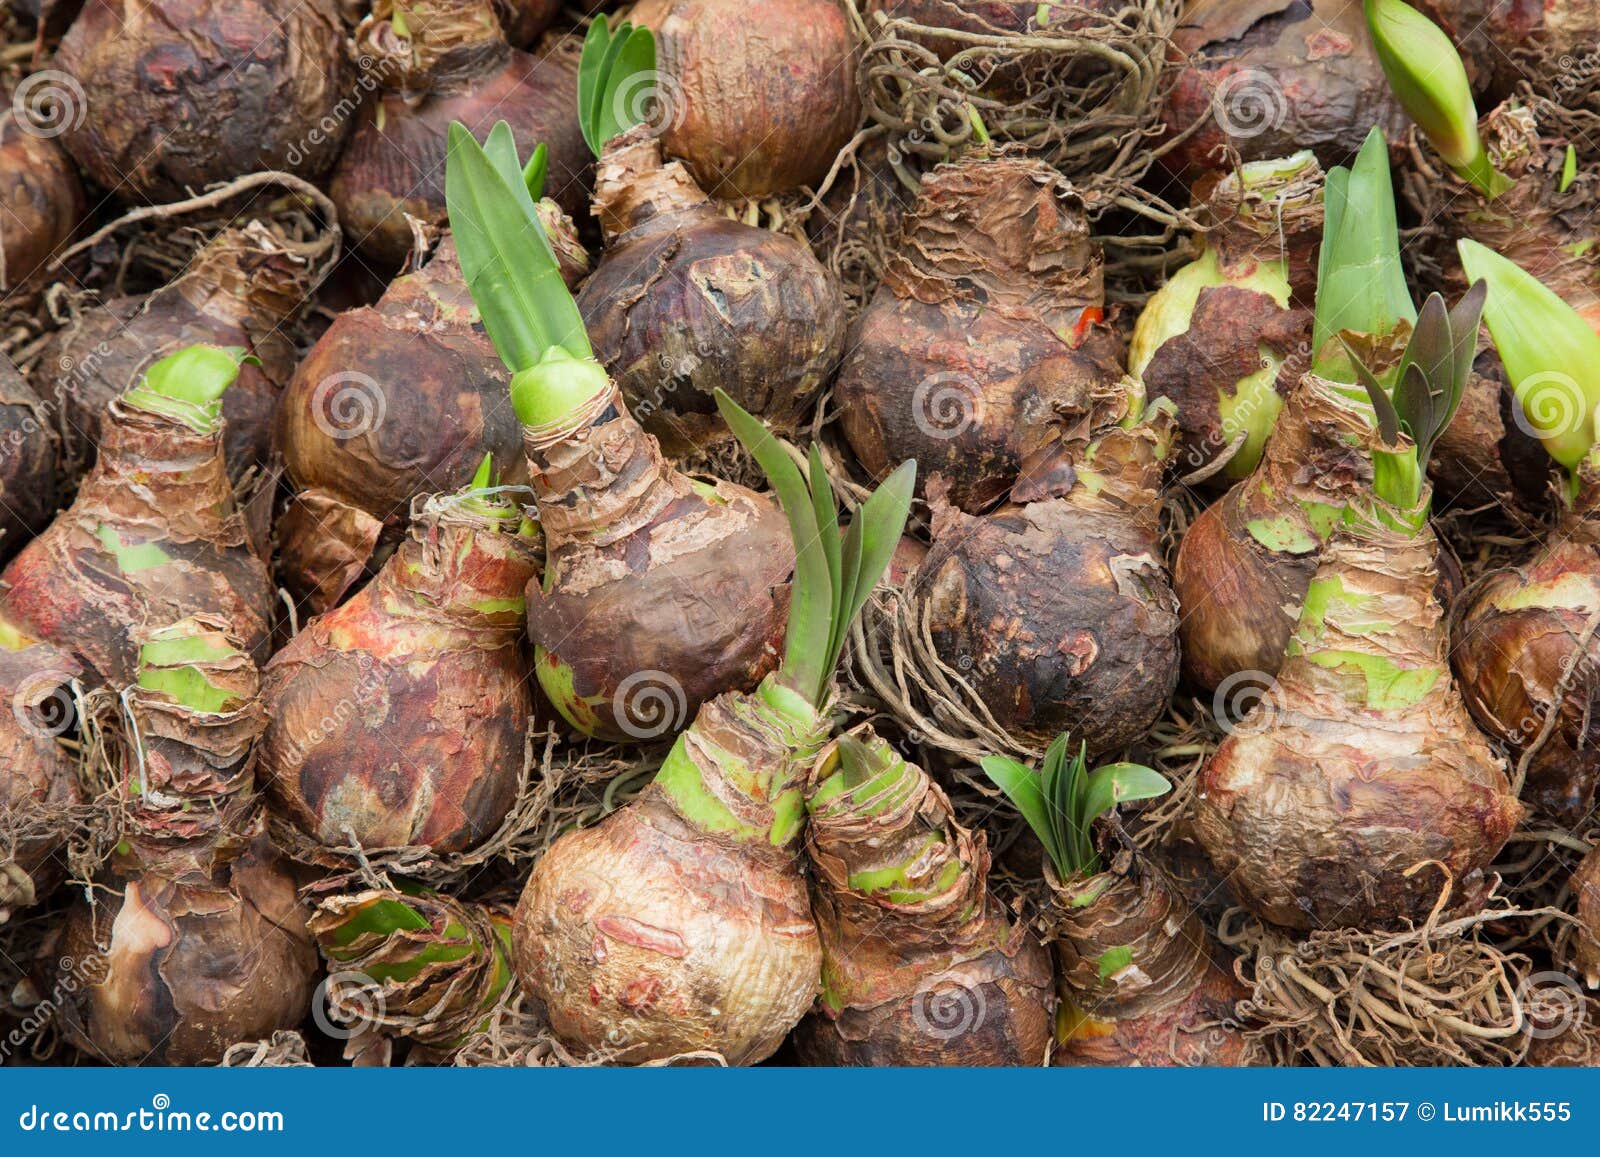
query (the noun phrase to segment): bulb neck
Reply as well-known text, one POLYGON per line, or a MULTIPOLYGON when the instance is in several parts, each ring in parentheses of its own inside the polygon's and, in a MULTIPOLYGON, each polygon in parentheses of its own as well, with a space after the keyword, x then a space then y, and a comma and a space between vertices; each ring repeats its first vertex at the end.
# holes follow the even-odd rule
POLYGON ((596 166, 593 212, 599 218, 608 248, 624 235, 658 220, 664 221, 689 212, 714 213, 710 199, 680 162, 665 163, 660 142, 648 125, 640 124, 606 142, 596 166))

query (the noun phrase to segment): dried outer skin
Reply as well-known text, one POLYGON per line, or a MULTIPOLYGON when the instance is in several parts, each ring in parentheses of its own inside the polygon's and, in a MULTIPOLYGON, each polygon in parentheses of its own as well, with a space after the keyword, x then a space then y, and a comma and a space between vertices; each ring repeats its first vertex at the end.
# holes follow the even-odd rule
POLYGON ((50 422, 48 408, 8 359, 0 357, 0 560, 6 559, 48 524, 56 512, 58 501, 57 473, 60 444, 50 422))
POLYGON ((1591 849, 1574 873, 1571 884, 1576 904, 1576 914, 1588 936, 1580 934, 1575 937, 1574 955, 1577 966, 1581 969, 1589 988, 1600 987, 1600 850, 1591 849))
POLYGON ((1475 727, 1448 673, 1448 635, 1435 589, 1438 546, 1427 527, 1412 535, 1373 525, 1342 529, 1328 541, 1316 576, 1318 599, 1307 598, 1293 648, 1272 689, 1222 742, 1200 773, 1194 831, 1241 901, 1268 921, 1290 928, 1390 927, 1426 919, 1448 877, 1456 903, 1473 895, 1522 814, 1502 764, 1475 727))
POLYGON ((335 972, 357 973, 376 981, 381 998, 363 1006, 373 1010, 370 1026, 445 1050, 457 1046, 488 1016, 510 981, 510 911, 498 905, 471 904, 437 892, 416 893, 373 889, 321 898, 308 926, 335 972), (380 932, 348 927, 375 905, 402 905, 426 922, 424 927, 380 932))
POLYGON ((652 29, 657 36, 660 68, 671 79, 669 111, 662 142, 668 154, 682 159, 703 189, 722 199, 755 198, 820 183, 858 126, 860 107, 856 86, 856 42, 843 6, 835 0, 766 0, 756 20, 745 0, 641 0, 630 11, 632 21, 652 29))
POLYGON ((1175 171, 1193 180, 1205 172, 1231 169, 1225 146, 1245 162, 1285 156, 1300 148, 1313 148, 1324 167, 1348 162, 1374 123, 1395 141, 1410 123, 1392 94, 1369 43, 1361 7, 1331 0, 1226 0, 1220 3, 1190 5, 1174 37, 1172 64, 1175 76, 1166 114, 1169 134, 1174 136, 1200 121, 1206 122, 1164 158, 1175 171))
POLYGON ((1368 421, 1357 406, 1342 403, 1331 388, 1307 388, 1302 384, 1289 395, 1255 471, 1197 517, 1182 540, 1171 578, 1182 611, 1180 633, 1185 678, 1200 689, 1215 689, 1236 672, 1260 672, 1265 678, 1277 673, 1307 587, 1316 570, 1326 526, 1306 511, 1342 507, 1371 485, 1372 463, 1361 448, 1368 421))
MULTIPOLYGON (((201 675, 211 687, 230 696, 235 705, 213 713, 190 708, 166 692, 136 684, 128 688, 123 701, 139 739, 123 750, 122 789, 129 820, 124 836, 128 850, 119 849, 118 870, 128 876, 152 870, 168 877, 213 876, 219 863, 236 856, 249 841, 253 818, 257 812, 255 746, 268 724, 261 698, 261 673, 249 656, 236 649, 220 660, 191 660, 183 664, 201 675)), ((228 638, 227 624, 207 615, 189 620, 235 648, 239 640, 228 638)))
POLYGON ((118 688, 135 680, 139 636, 147 626, 164 626, 192 614, 211 614, 224 621, 258 661, 265 656, 275 595, 265 562, 255 553, 243 517, 236 508, 222 456, 223 427, 202 435, 175 421, 112 401, 96 464, 84 480, 73 503, 13 559, 0 578, 8 587, 3 604, 45 639, 75 654, 92 674, 118 688))
POLYGON ((305 922, 308 914, 296 893, 296 882, 258 824, 241 855, 218 868, 214 878, 191 872, 174 877, 153 871, 128 880, 123 894, 96 888, 96 907, 81 901, 69 913, 63 948, 91 980, 61 1012, 70 1038, 92 1055, 118 1064, 215 1065, 229 1045, 297 1026, 308 1013, 319 967, 316 948, 305 922))
MULTIPOLYGON (((896 759, 901 770, 891 785, 869 792, 875 780, 812 810, 806 845, 815 873, 813 908, 821 937, 823 992, 813 1013, 795 1030, 796 1047, 805 1064, 838 1066, 1039 1065, 1046 1055, 1051 1030, 1052 972, 1048 955, 1024 924, 1013 925, 1002 907, 986 893, 990 856, 984 835, 959 826, 947 796, 922 769, 896 759), (866 890, 856 883, 863 874, 895 872, 893 889, 866 890)), ((819 777, 813 772, 810 798, 815 800, 819 777)), ((871 737, 874 747, 890 752, 882 740, 871 737)))
POLYGON ((1305 354, 1312 337, 1312 312, 1306 309, 1280 307, 1270 295, 1233 285, 1219 285, 1200 290, 1188 330, 1161 344, 1140 376, 1151 396, 1169 398, 1176 404, 1180 431, 1179 460, 1184 473, 1200 470, 1217 459, 1232 443, 1225 431, 1220 399, 1234 396, 1241 380, 1262 370, 1264 350, 1283 360, 1272 384, 1279 397, 1287 397, 1306 366, 1305 354))
POLYGON ((279 547, 276 574, 292 596, 298 611, 315 616, 337 605, 364 574, 377 549, 385 528, 381 520, 318 489, 307 489, 289 499, 275 526, 279 547))
POLYGON ((1063 445, 1055 461, 1032 460, 1007 505, 980 518, 962 514, 932 492, 933 545, 914 582, 927 595, 933 644, 941 659, 971 684, 1002 729, 1042 745, 1067 728, 1094 753, 1110 752, 1141 738, 1164 710, 1179 675, 1177 603, 1166 573, 1159 536, 1161 474, 1171 437, 1170 417, 1163 416, 1125 429, 1113 424, 1063 445))
POLYGON ((497 0, 495 7, 498 11, 508 39, 513 46, 524 47, 533 44, 561 12, 563 6, 560 0, 497 0))
POLYGON ((522 765, 524 731, 534 711, 527 656, 521 645, 524 586, 537 569, 537 538, 496 532, 488 519, 439 503, 421 514, 404 542, 370 584, 343 605, 313 620, 271 659, 264 672, 263 699, 272 718, 260 747, 262 772, 275 805, 301 828, 328 846, 347 845, 352 837, 367 849, 419 845, 444 853, 468 850, 496 831, 514 801, 522 765))
POLYGON ((311 289, 312 271, 307 260, 282 248, 262 226, 252 223, 243 229, 226 229, 201 248, 181 277, 151 294, 115 297, 87 310, 52 342, 42 363, 44 379, 52 383, 66 443, 88 457, 88 447, 97 447, 106 405, 136 383, 153 362, 194 344, 241 346, 262 361, 260 366, 245 364, 223 399, 223 416, 228 420, 223 453, 235 476, 252 464, 265 465, 271 456, 274 421, 280 398, 295 369, 298 351, 282 327, 299 312, 311 289))
POLYGON ((1025 457, 1052 438, 1048 420, 1057 406, 1071 404, 1122 375, 1122 341, 1101 321, 1104 301, 1101 254, 1091 241, 1081 201, 1061 177, 1041 163, 1009 158, 977 159, 943 165, 927 176, 879 288, 860 319, 854 347, 843 363, 834 388, 846 437, 865 469, 880 477, 900 461, 917 458, 920 478, 944 477, 951 504, 974 514, 1007 493, 1025 457))
POLYGON ((89 0, 58 48, 54 65, 75 79, 89 95, 81 120, 62 138, 69 152, 96 182, 125 200, 173 201, 244 173, 277 168, 315 179, 325 171, 338 153, 348 120, 335 112, 351 92, 341 22, 329 0, 89 0))
POLYGON ((75 761, 55 739, 70 726, 73 709, 66 684, 81 672, 78 664, 64 651, 16 632, 10 624, 4 624, 6 640, 0 652, 0 695, 11 710, 0 710, 0 926, 13 911, 41 900, 61 874, 50 858, 71 833, 72 821, 66 810, 81 800, 75 761))
POLYGON ((1228 968, 1196 913, 1153 863, 1134 864, 1124 853, 1110 870, 1063 884, 1047 864, 1045 874, 1056 902, 1046 911, 1047 939, 1054 946, 1064 1007, 1053 1065, 1236 1066, 1245 1063, 1245 1038, 1238 1028, 1234 1004, 1249 994, 1228 968))
POLYGON ((481 135, 501 119, 511 124, 520 156, 526 158, 540 142, 550 150, 546 192, 571 216, 585 209, 589 195, 589 153, 577 121, 577 59, 574 45, 546 42, 535 55, 509 48, 501 39, 496 49, 459 74, 440 79, 432 88, 415 94, 390 89, 363 106, 328 186, 346 232, 363 253, 390 268, 398 268, 414 245, 407 214, 437 228, 446 225, 445 178, 448 125, 459 120, 481 135))
POLYGON ((1318 259, 1324 223, 1324 171, 1315 157, 1291 170, 1282 168, 1283 160, 1278 161, 1278 171, 1255 175, 1247 182, 1238 170, 1203 177, 1194 191, 1204 201, 1200 214, 1209 227, 1204 235, 1205 245, 1217 254, 1222 271, 1231 278, 1246 276, 1259 262, 1282 262, 1286 269, 1293 305, 1310 309, 1314 305, 1318 259))
POLYGON ((1600 4, 1593 0, 1423 0, 1418 6, 1450 33, 1465 55, 1477 79, 1487 84, 1494 94, 1507 97, 1518 84, 1528 80, 1554 97, 1562 94, 1561 80, 1586 59, 1590 60, 1600 39, 1600 4))
POLYGON ((9 103, 0 114, 0 295, 10 304, 25 305, 50 278, 45 267, 50 257, 72 236, 86 212, 85 194, 75 167, 56 139, 39 135, 19 122, 9 103))
POLYGON ((814 401, 843 355, 846 325, 843 294, 836 279, 794 238, 725 218, 676 161, 664 173, 659 144, 641 127, 608 143, 597 170, 596 211, 607 231, 607 251, 578 298, 596 354, 621 389, 632 411, 672 457, 686 456, 731 436, 716 410, 714 392, 719 387, 783 436, 808 425, 814 401))
POLYGON ((1542 813, 1573 824, 1589 815, 1600 779, 1600 719, 1594 719, 1600 696, 1594 673, 1600 660, 1600 638, 1585 638, 1588 620, 1600 611, 1600 479, 1593 465, 1584 465, 1579 496, 1537 555, 1524 565, 1489 574, 1469 589, 1458 603, 1452 620, 1452 660, 1461 693, 1478 724, 1520 756, 1537 742, 1553 708, 1559 719, 1533 759, 1522 794, 1542 813))
POLYGON ((465 486, 486 452, 504 467, 508 484, 521 480, 520 428, 509 398, 509 376, 485 334, 463 277, 453 243, 447 236, 421 271, 396 279, 376 305, 342 313, 301 362, 279 408, 277 442, 292 481, 303 489, 316 489, 385 523, 394 531, 404 526, 415 496, 465 486))
POLYGON ((527 586, 527 630, 539 650, 536 666, 540 684, 570 722, 590 735, 621 741, 657 738, 681 726, 705 702, 725 690, 751 688, 775 665, 788 609, 786 579, 795 562, 786 522, 774 502, 728 482, 718 482, 713 491, 671 468, 656 441, 629 415, 615 387, 588 424, 548 439, 529 434, 524 443, 546 546, 544 575, 527 586), (672 721, 651 715, 650 684, 672 691, 672 721))
POLYGON ((752 1064, 774 1053, 817 996, 822 957, 798 852, 800 794, 807 771, 826 740, 830 724, 819 714, 804 722, 772 710, 757 694, 729 693, 707 702, 668 758, 686 772, 677 791, 660 777, 627 805, 599 823, 563 836, 537 863, 517 906, 513 933, 514 963, 524 989, 543 1003, 552 1029, 570 1048, 605 1053, 621 1064, 659 1060, 698 1050, 713 1050, 735 1065, 752 1064), (716 817, 711 827, 695 822, 690 811, 716 817))

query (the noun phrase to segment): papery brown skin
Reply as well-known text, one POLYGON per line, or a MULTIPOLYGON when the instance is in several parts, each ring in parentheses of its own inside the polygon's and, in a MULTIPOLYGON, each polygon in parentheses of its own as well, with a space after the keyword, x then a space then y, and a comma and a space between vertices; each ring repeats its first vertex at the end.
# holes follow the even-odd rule
MULTIPOLYGON (((510 47, 496 26, 490 39, 472 39, 447 52, 442 47, 425 72, 395 69, 379 55, 381 95, 363 105, 330 180, 329 189, 349 238, 369 259, 391 270, 399 267, 414 244, 407 214, 435 228, 446 225, 445 178, 448 128, 459 120, 480 140, 502 119, 511 126, 520 157, 527 158, 541 142, 549 151, 545 192, 574 217, 587 206, 590 156, 577 121, 577 38, 549 36, 531 55, 510 47)), ((486 0, 421 0, 418 13, 407 12, 408 19, 425 20, 428 13, 493 8, 486 0)), ((398 59, 411 60, 408 50, 398 59)))
POLYGON ((1190 5, 1174 36, 1170 64, 1175 77, 1166 112, 1169 139, 1198 122, 1205 122, 1164 158, 1164 163, 1191 182, 1208 171, 1224 172, 1232 167, 1225 145, 1244 162, 1285 156, 1301 148, 1313 148, 1324 167, 1347 163, 1375 124, 1394 142, 1410 122, 1393 96, 1371 47, 1361 7, 1338 0, 1227 0, 1221 3, 1190 5))
POLYGON ((274 571, 293 599, 298 614, 317 615, 338 605, 374 563, 386 525, 365 511, 315 488, 298 492, 285 503, 273 529, 278 545, 274 571))
POLYGON ((73 1007, 62 1010, 72 1039, 92 1056, 118 1064, 200 1065, 217 1063, 232 1043, 269 1037, 275 1031, 296 1026, 308 1013, 320 964, 292 874, 261 831, 239 857, 219 867, 214 879, 192 873, 173 878, 154 871, 127 881, 121 895, 104 888, 95 889, 95 906, 80 900, 69 913, 62 955, 76 962, 80 985, 73 1007))
POLYGON ((60 446, 50 421, 48 408, 8 360, 0 356, 0 560, 7 559, 50 522, 57 509, 59 490, 57 480, 60 446))
POLYGON ((1182 540, 1171 579, 1181 608, 1181 635, 1184 678, 1199 688, 1213 691, 1238 672, 1259 672, 1265 679, 1278 671, 1306 590, 1316 570, 1323 534, 1303 505, 1341 506, 1371 482, 1371 462, 1349 438, 1360 436, 1367 422, 1355 408, 1330 405, 1325 392, 1298 388, 1289 394, 1255 472, 1198 515, 1182 540))
POLYGON ((795 564, 786 521, 772 500, 725 481, 711 488, 678 472, 626 410, 615 388, 587 424, 550 442, 527 436, 525 447, 547 550, 543 578, 528 585, 527 635, 540 648, 535 665, 541 685, 566 718, 585 733, 622 742, 659 739, 684 726, 703 703, 725 690, 751 688, 775 666, 788 608, 786 579, 795 564))
POLYGON ((124 201, 169 202, 247 173, 275 169, 318 178, 336 158, 350 120, 339 112, 341 102, 355 100, 345 57, 343 28, 330 0, 89 0, 57 50, 53 65, 73 78, 85 94, 80 118, 62 140, 87 175, 124 201))
MULTIPOLYGON (((1575 899, 1576 913, 1582 929, 1575 935, 1574 958, 1590 988, 1600 988, 1600 850, 1591 849, 1574 873, 1571 882, 1571 889, 1575 899)), ((1600 1024, 1595 1024, 1595 1028, 1600 1031, 1600 1024)))
POLYGON ((1452 620, 1452 662, 1462 695, 1481 728, 1506 744, 1519 759, 1538 742, 1553 708, 1558 719, 1533 758, 1522 796, 1544 814, 1569 824, 1580 823, 1592 810, 1600 777, 1600 720, 1595 717, 1600 698, 1594 674, 1600 661, 1600 639, 1591 637, 1582 647, 1588 620, 1600 610, 1600 489, 1594 467, 1584 466, 1578 498, 1551 533, 1545 546, 1527 563, 1484 576, 1458 602, 1452 620))
POLYGON ((1082 203, 1059 176, 1042 164, 1025 160, 979 158, 941 166, 927 176, 878 290, 861 317, 833 390, 846 438, 866 471, 880 478, 899 461, 917 459, 920 479, 945 478, 951 504, 975 514, 1008 492, 1025 457, 1050 440, 1052 412, 1121 377, 1125 349, 1112 328, 1104 324, 1103 257, 1091 241, 1082 203))
POLYGON ((810 736, 768 726, 753 716, 751 696, 729 693, 707 703, 680 742, 706 786, 750 831, 749 837, 709 833, 691 823, 659 781, 600 823, 565 835, 538 861, 517 906, 513 931, 514 963, 524 989, 542 1003, 552 1031, 572 1049, 622 1064, 662 1060, 701 1050, 716 1051, 732 1065, 752 1064, 772 1055, 811 1005, 818 991, 822 953, 794 838, 775 843, 774 798, 797 788, 828 730, 826 721, 816 718, 810 736), (729 757, 747 761, 765 794, 752 798, 730 782, 717 761, 729 757))
POLYGON ((86 213, 85 194, 75 166, 54 137, 41 135, 38 128, 21 122, 10 106, 10 94, 4 94, 7 103, 0 111, 0 300, 9 305, 25 305, 52 278, 47 262, 72 237, 86 213))
MULTIPOLYGON (((793 1035, 802 1062, 816 1066, 1031 1066, 1043 1063, 1052 1030, 1052 970, 1047 952, 1023 923, 1013 924, 1000 904, 986 893, 989 855, 985 836, 960 827, 946 795, 921 768, 908 768, 916 784, 887 809, 812 810, 806 844, 816 875, 812 898, 823 950, 823 992, 815 1009, 793 1035), (858 873, 903 869, 893 893, 865 891, 851 884, 858 873)), ((811 792, 814 799, 819 776, 813 774, 811 792)))
POLYGON ((1054 900, 1042 917, 1055 952, 1063 1001, 1053 1066, 1239 1066, 1246 1063, 1246 1046, 1235 1004, 1248 995, 1197 915, 1156 866, 1148 862, 1135 863, 1124 852, 1108 871, 1062 884, 1051 870, 1047 874, 1054 900), (1115 967, 1116 954, 1127 952, 1127 962, 1115 967))
POLYGON ((244 518, 235 505, 222 454, 225 422, 209 433, 198 433, 179 422, 129 406, 113 401, 101 433, 100 455, 72 504, 14 558, 0 578, 7 587, 2 605, 45 639, 75 654, 93 676, 118 688, 134 680, 138 658, 137 635, 148 626, 172 623, 190 614, 207 613, 224 620, 259 662, 264 656, 276 597, 266 563, 255 553, 244 518))
POLYGON ((741 0, 642 0, 630 9, 630 20, 656 32, 660 68, 674 83, 665 87, 663 149, 684 162, 701 188, 720 199, 757 198, 819 183, 856 130, 861 109, 856 87, 856 41, 843 7, 837 0, 767 0, 757 12, 741 0))
POLYGON ((461 272, 453 241, 446 237, 422 270, 396 279, 376 305, 342 312, 301 362, 280 406, 276 440, 291 479, 301 489, 316 489, 397 528, 405 523, 414 496, 464 486, 487 452, 517 481, 521 432, 508 398, 509 376, 485 334, 461 272))
POLYGON ((271 457, 274 422, 279 400, 295 369, 298 351, 284 327, 305 305, 315 276, 309 262, 285 249, 260 224, 224 229, 199 250, 181 275, 153 293, 113 297, 87 308, 46 347, 39 378, 54 390, 64 437, 77 456, 88 460, 98 445, 105 406, 137 382, 154 362, 195 344, 242 347, 262 363, 241 365, 239 378, 223 397, 223 413, 228 423, 224 449, 229 468, 236 476, 252 465, 265 465, 271 457))
POLYGON ((1002 729, 1043 746, 1065 729, 1097 755, 1140 740, 1165 709, 1179 674, 1177 605, 1164 565, 1160 540, 1161 480, 1171 433, 1169 418, 1148 424, 1093 433, 1093 454, 1080 442, 1030 460, 1009 504, 978 518, 946 506, 936 487, 931 491, 933 545, 913 584, 926 595, 932 641, 940 659, 972 687, 1002 729))
POLYGON ((597 167, 595 211, 607 236, 607 250, 577 298, 595 354, 621 388, 632 412, 673 457, 691 456, 732 437, 717 411, 714 394, 718 387, 784 437, 809 424, 813 403, 843 355, 846 322, 843 294, 835 278, 794 238, 727 218, 676 162, 663 166, 659 145, 646 124, 608 142, 597 167))
POLYGON ((262 698, 273 718, 260 748, 262 774, 276 806, 306 832, 328 846, 346 846, 352 838, 367 848, 425 846, 437 853, 466 851, 494 833, 515 800, 523 762, 523 737, 534 711, 528 658, 521 641, 524 586, 537 571, 537 538, 495 529, 489 520, 450 506, 447 498, 420 515, 409 536, 372 582, 343 605, 311 621, 265 667, 262 698))
POLYGON ((81 799, 75 759, 56 739, 72 726, 74 709, 67 683, 82 672, 71 656, 47 643, 38 642, 4 623, 4 645, 0 652, 0 926, 16 911, 40 901, 65 873, 51 859, 71 834, 72 819, 65 811, 81 799))
POLYGON ((1309 610, 1297 627, 1296 648, 1285 660, 1271 689, 1222 741, 1200 772, 1193 830, 1242 903, 1267 920, 1288 928, 1392 928, 1425 920, 1448 882, 1455 904, 1481 902, 1487 870, 1522 816, 1503 763, 1476 729, 1448 673, 1448 633, 1435 592, 1437 545, 1427 527, 1412 535, 1373 526, 1338 531, 1324 549, 1316 581, 1337 593, 1313 614, 1309 610), (1369 679, 1360 663, 1374 665, 1369 679))
POLYGON ((498 0, 495 6, 509 41, 515 47, 524 48, 533 44, 562 11, 562 0, 498 0))

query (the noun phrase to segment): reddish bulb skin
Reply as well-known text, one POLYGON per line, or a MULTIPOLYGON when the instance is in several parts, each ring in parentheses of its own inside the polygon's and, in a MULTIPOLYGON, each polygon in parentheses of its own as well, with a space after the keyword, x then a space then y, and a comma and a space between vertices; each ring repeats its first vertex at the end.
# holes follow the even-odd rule
POLYGON ((26 305, 55 277, 47 264, 77 230, 87 211, 84 189, 76 169, 57 139, 19 121, 8 105, 0 112, 0 298, 9 304, 26 305))
POLYGON ((0 561, 5 561, 48 524, 56 512, 59 493, 57 479, 60 443, 54 432, 47 407, 19 373, 5 360, 0 358, 0 561))
POLYGON ((55 739, 73 724, 68 681, 82 673, 77 663, 63 650, 24 637, 17 639, 15 649, 0 650, 0 700, 11 709, 0 712, 0 848, 0 925, 15 911, 40 901, 64 874, 54 855, 72 833, 72 817, 64 811, 80 801, 75 759, 55 739))
POLYGON ((72 77, 86 94, 82 120, 62 139, 90 178, 125 201, 169 202, 250 172, 277 168, 315 179, 334 161, 350 122, 338 109, 352 91, 344 54, 344 30, 330 0, 89 0, 58 48, 54 65, 72 77))

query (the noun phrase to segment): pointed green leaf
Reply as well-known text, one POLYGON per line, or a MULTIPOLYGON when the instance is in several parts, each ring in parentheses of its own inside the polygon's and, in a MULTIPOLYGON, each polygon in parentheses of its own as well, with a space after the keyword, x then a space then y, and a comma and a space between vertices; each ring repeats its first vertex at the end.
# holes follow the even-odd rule
POLYGON ((1419 447, 1419 457, 1425 456, 1422 447, 1430 445, 1437 432, 1435 424, 1443 409, 1436 405, 1435 393, 1452 356, 1448 314, 1441 294, 1429 294, 1419 315, 1417 324, 1409 340, 1397 374, 1393 398, 1395 408, 1403 427, 1419 447))
POLYGON ((1400 431, 1400 419, 1386 391, 1347 340, 1340 335, 1340 341, 1355 371, 1356 377, 1365 388, 1373 406, 1381 437, 1389 446, 1397 443, 1400 431))
POLYGON ((1565 193, 1575 180, 1577 173, 1577 156, 1573 145, 1568 144, 1566 148, 1561 176, 1558 187, 1558 192, 1565 193))
POLYGON ((847 601, 843 603, 843 628, 840 634, 840 647, 849 626, 865 605, 898 549, 910 511, 915 485, 917 463, 913 460, 901 464, 858 509, 856 520, 863 528, 859 562, 847 601))
POLYGON ((543 142, 536 146, 522 172, 523 183, 531 199, 536 203, 542 198, 548 170, 548 148, 543 142))
POLYGON ((1476 356, 1478 337, 1488 286, 1483 280, 1474 282, 1449 313, 1452 350, 1449 387, 1452 392, 1445 425, 1452 419, 1461 402, 1465 386, 1471 375, 1476 356))
POLYGON ((656 69, 656 46, 653 33, 648 28, 636 27, 623 42, 606 79, 605 99, 600 109, 599 136, 603 143, 641 123, 643 111, 650 96, 635 78, 654 73, 656 69))
POLYGON ((830 576, 831 608, 829 616, 834 630, 830 635, 830 652, 832 645, 832 635, 839 630, 842 558, 837 506, 835 496, 818 447, 814 442, 809 448, 808 459, 809 482, 813 506, 819 533, 819 543, 827 560, 830 576))
POLYGON ((580 57, 578 84, 578 107, 580 128, 591 151, 598 157, 604 142, 595 140, 594 115, 598 105, 596 94, 600 91, 601 69, 607 54, 610 39, 608 18, 598 14, 592 22, 585 37, 580 57))
POLYGON ((1055 832, 1038 776, 1017 761, 999 755, 989 755, 979 762, 985 774, 1011 801, 1045 849, 1061 878, 1066 879, 1072 874, 1063 851, 1057 844, 1055 832))
POLYGON ((1121 803, 1159 797, 1171 791, 1171 784, 1163 775, 1151 768, 1130 762, 1120 762, 1101 766, 1088 775, 1085 793, 1084 814, 1086 822, 1091 823, 1121 803))

